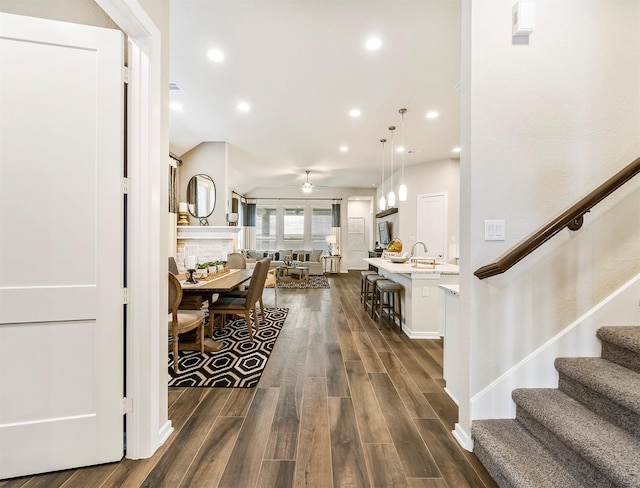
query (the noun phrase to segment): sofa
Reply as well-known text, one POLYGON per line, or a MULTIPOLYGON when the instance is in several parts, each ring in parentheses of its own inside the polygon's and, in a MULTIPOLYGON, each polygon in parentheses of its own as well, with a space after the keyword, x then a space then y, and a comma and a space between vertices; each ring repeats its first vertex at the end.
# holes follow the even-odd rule
POLYGON ((309 266, 309 275, 324 275, 324 269, 322 259, 323 250, 281 250, 277 251, 249 250, 244 250, 243 252, 249 264, 265 257, 271 257, 270 269, 280 266, 285 264, 285 257, 289 258, 294 262, 302 266, 309 266))

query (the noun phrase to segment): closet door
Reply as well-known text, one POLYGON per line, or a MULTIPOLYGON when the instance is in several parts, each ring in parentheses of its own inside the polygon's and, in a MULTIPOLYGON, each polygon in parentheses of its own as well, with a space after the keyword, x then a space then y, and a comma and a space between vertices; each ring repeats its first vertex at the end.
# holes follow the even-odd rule
POLYGON ((0 13, 0 249, 0 478, 4 478, 120 460, 123 454, 123 301, 122 297, 123 255, 122 154, 123 140, 122 35, 120 31, 0 13))

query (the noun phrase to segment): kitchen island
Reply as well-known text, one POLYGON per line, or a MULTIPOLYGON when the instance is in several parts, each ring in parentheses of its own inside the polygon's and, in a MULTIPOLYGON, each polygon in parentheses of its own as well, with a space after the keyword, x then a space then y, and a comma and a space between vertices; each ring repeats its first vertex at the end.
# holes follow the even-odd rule
POLYGON ((403 330, 408 337, 415 338, 435 339, 445 335, 445 311, 442 291, 438 289, 439 285, 459 285, 459 266, 445 263, 437 264, 433 268, 422 265, 415 267, 408 263, 398 264, 382 258, 365 258, 364 261, 377 269, 379 274, 400 284, 405 288, 402 297, 403 330))

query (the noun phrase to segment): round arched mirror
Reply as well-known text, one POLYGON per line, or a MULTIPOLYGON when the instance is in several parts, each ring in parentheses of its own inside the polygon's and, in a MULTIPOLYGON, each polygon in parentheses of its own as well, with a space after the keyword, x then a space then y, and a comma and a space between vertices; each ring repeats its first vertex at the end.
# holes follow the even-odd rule
POLYGON ((200 220, 200 225, 209 225, 207 219, 213 212, 215 207, 216 193, 215 185, 211 177, 203 174, 199 174, 192 177, 188 183, 187 194, 188 209, 190 214, 200 220))

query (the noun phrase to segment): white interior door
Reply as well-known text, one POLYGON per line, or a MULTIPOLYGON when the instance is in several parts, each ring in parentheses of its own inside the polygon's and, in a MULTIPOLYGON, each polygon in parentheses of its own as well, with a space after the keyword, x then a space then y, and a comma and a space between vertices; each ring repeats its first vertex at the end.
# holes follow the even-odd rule
POLYGON ((447 193, 442 193, 426 194, 418 195, 417 200, 417 241, 423 241, 426 245, 429 252, 425 253, 421 245, 415 247, 416 255, 436 258, 439 261, 447 262, 447 193))
POLYGON ((0 13, 0 248, 0 479, 9 477, 119 460, 123 453, 123 310, 122 299, 123 247, 122 163, 123 125, 122 69, 123 35, 118 31, 0 13))

